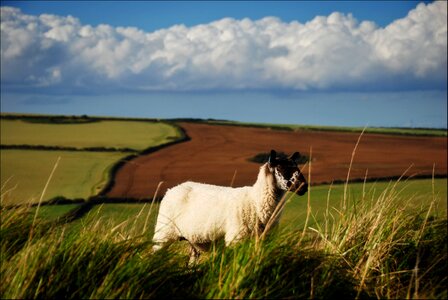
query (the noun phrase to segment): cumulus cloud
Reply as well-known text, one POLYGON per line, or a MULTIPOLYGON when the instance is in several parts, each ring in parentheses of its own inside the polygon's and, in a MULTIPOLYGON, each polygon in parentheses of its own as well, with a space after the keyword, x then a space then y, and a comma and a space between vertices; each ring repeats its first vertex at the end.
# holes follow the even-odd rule
POLYGON ((82 24, 77 18, 43 14, 39 16, 26 15, 17 8, 1 7, 1 84, 16 89, 27 88, 50 90, 92 92, 113 89, 132 91, 160 90, 164 91, 265 89, 308 90, 343 90, 384 89, 393 90, 446 88, 447 52, 447 3, 441 0, 427 5, 421 3, 404 18, 397 20, 382 29, 370 21, 358 22, 353 16, 335 12, 327 16, 319 16, 304 24, 295 21, 288 23, 274 17, 268 17, 258 20, 225 18, 211 23, 190 27, 179 25, 152 32, 145 32, 135 27, 114 27, 107 25, 93 26, 82 24))

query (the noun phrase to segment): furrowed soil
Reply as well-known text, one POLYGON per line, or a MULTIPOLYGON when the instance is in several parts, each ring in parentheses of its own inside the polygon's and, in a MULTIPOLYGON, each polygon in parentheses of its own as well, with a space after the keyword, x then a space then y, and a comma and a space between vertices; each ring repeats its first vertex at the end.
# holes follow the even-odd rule
MULTIPOLYGON (((167 189, 188 180, 212 184, 237 187, 254 184, 260 164, 247 161, 260 152, 268 152, 272 149, 290 154, 296 151, 312 158, 311 182, 315 184, 342 180, 346 179, 353 150, 360 133, 311 131, 304 130, 292 131, 282 131, 259 128, 224 126, 190 123, 180 123, 192 140, 171 146, 150 154, 141 156, 124 165, 115 175, 115 183, 107 196, 112 197, 124 197, 144 199, 153 197, 159 182, 164 181, 157 196, 162 196, 167 189)), ((364 134, 358 146, 351 170, 350 179, 363 179, 367 173, 367 178, 379 178, 400 176, 412 165, 407 175, 431 175, 435 164, 435 174, 447 175, 447 137, 421 137, 374 134, 364 134)), ((308 177, 308 166, 301 171, 308 177)))

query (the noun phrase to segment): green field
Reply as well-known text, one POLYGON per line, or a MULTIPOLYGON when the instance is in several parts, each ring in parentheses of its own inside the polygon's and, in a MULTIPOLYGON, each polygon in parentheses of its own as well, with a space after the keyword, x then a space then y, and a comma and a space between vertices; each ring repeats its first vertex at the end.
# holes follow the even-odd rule
MULTIPOLYGON (((123 232, 127 232, 130 224, 135 226, 137 232, 143 228, 149 209, 150 204, 141 204, 135 203, 123 204, 104 204, 95 206, 87 215, 73 224, 85 223, 89 220, 101 220, 101 224, 106 224, 107 228, 112 228, 128 220, 128 222, 122 226, 123 232)), ((334 185, 335 186, 325 185, 312 187, 310 191, 310 202, 312 217, 309 221, 309 226, 324 222, 326 215, 328 194, 330 193, 328 205, 329 212, 337 217, 336 210, 341 210, 341 203, 344 193, 344 184, 334 185)), ((396 201, 402 203, 402 207, 413 213, 429 207, 432 197, 432 179, 420 179, 400 182, 393 189, 397 194, 396 201)), ((280 228, 291 230, 302 228, 306 219, 308 198, 308 194, 300 197, 295 196, 288 200, 280 221, 280 228)), ((390 191, 396 182, 390 182, 365 183, 350 183, 347 190, 348 198, 362 201, 363 189, 365 196, 364 201, 367 202, 377 198, 386 191, 390 191)), ((447 215, 447 179, 434 179, 434 189, 436 202, 431 214, 444 219, 447 215)), ((62 209, 57 205, 41 207, 40 216, 45 219, 59 216, 68 211, 68 208, 62 209)), ((159 203, 154 203, 148 226, 151 234, 154 225, 159 203)), ((347 205, 354 205, 350 201, 347 205)))
MULTIPOLYGON (((60 217, 86 207, 91 203, 8 208, 3 205, 35 202, 39 199, 57 160, 59 162, 43 200, 58 196, 86 199, 100 190, 108 180, 111 166, 129 153, 123 152, 104 152, 1 149, 1 175, 0 272, 2 276, 0 299, 56 298, 91 299, 175 298, 224 299, 279 298, 356 299, 370 298, 393 299, 448 298, 447 253, 447 179, 430 179, 382 182, 313 186, 303 197, 293 196, 287 201, 277 229, 264 236, 250 238, 229 247, 218 243, 195 264, 188 265, 188 242, 182 241, 154 253, 151 242, 159 204, 141 203, 100 204, 94 206, 84 215, 74 220, 60 217)), ((67 118, 35 117, 31 123, 14 120, 2 120, 2 145, 41 145, 79 148, 94 147, 143 149, 178 138, 180 132, 166 124, 119 120, 103 120, 80 117, 67 118), (163 126, 158 129, 147 125, 163 126)), ((446 136, 446 131, 419 131, 393 132, 388 129, 380 133, 437 135, 446 136)), ((292 125, 287 130, 308 128, 292 125)), ((311 130, 334 130, 321 127, 311 130)))
POLYGON ((64 225, 45 222, 67 211, 71 206, 41 207, 38 220, 32 221, 36 207, 29 211, 23 207, 13 210, 2 210, 1 239, 1 260, 2 284, 0 294, 1 298, 55 298, 68 297, 75 298, 169 298, 232 299, 275 298, 362 299, 366 298, 397 299, 413 298, 420 299, 446 299, 448 278, 446 271, 447 260, 446 179, 438 179, 433 182, 429 180, 412 180, 400 183, 387 183, 349 184, 344 198, 344 184, 331 187, 327 218, 323 217, 327 208, 326 200, 330 186, 313 187, 310 194, 310 210, 307 219, 307 195, 290 201, 286 206, 279 229, 261 238, 253 237, 226 248, 219 243, 201 257, 197 264, 187 265, 188 259, 187 242, 176 243, 155 253, 151 251, 151 239, 157 207, 149 214, 149 204, 107 204, 95 206, 86 216, 64 225), (347 209, 340 207, 343 199, 347 200, 347 209))
MULTIPOLYGON (((365 183, 349 183, 347 190, 347 205, 353 206, 354 202, 360 207, 364 204, 373 201, 382 195, 396 195, 395 200, 400 203, 402 207, 411 212, 417 212, 428 208, 433 198, 432 189, 432 179, 420 179, 398 182, 394 188, 396 181, 387 182, 365 183)), ((341 205, 344 194, 344 184, 339 184, 332 186, 327 185, 312 187, 309 194, 310 198, 310 205, 313 216, 309 221, 308 225, 312 226, 317 223, 322 223, 326 218, 325 214, 327 209, 327 199, 329 199, 328 205, 329 211, 333 216, 338 217, 337 211, 341 211, 341 205)), ((288 200, 280 222, 280 226, 288 226, 292 228, 302 228, 306 218, 308 201, 308 194, 305 195, 301 197, 295 196, 288 200)), ((433 215, 438 217, 447 218, 447 179, 434 179, 434 196, 436 201, 432 211, 433 215)))
MULTIPOLYGON (((323 131, 346 132, 361 132, 365 129, 362 127, 355 127, 333 126, 302 125, 294 124, 284 124, 262 123, 251 123, 232 121, 227 121, 209 120, 205 122, 210 124, 240 126, 251 126, 284 130, 289 130, 293 131, 298 130, 323 131)), ((378 127, 366 127, 365 133, 388 134, 399 135, 424 136, 434 136, 447 137, 447 129, 417 128, 400 128, 378 127)))
POLYGON ((36 145, 80 148, 95 147, 118 148, 128 148, 138 150, 142 150, 152 146, 156 146, 165 143, 174 139, 179 138, 179 131, 174 127, 165 123, 159 122, 123 121, 101 121, 89 123, 67 124, 58 124, 32 123, 21 120, 0 119, 1 135, 1 145, 36 145))
MULTIPOLYGON (((101 152, 17 149, 1 149, 1 192, 3 204, 19 204, 37 202, 40 198, 50 173, 58 158, 61 157, 60 162, 44 196, 43 201, 59 196, 71 199, 80 198, 86 199, 91 196, 95 195, 104 187, 110 176, 109 171, 114 164, 131 153, 125 151, 121 152, 101 152)), ((170 142, 182 136, 177 128, 166 123, 149 121, 80 119, 61 118, 57 123, 52 123, 42 117, 35 119, 1 119, 1 145, 35 146, 66 147, 81 149, 93 147, 98 148, 127 149, 138 151, 170 142)))
POLYGON ((46 183, 55 164, 60 156, 60 161, 52 179, 44 196, 43 200, 47 200, 57 196, 63 196, 70 199, 81 198, 87 199, 89 197, 96 194, 106 183, 109 178, 109 170, 114 163, 126 156, 127 153, 115 152, 50 151, 28 150, 1 150, 1 179, 3 204, 18 204, 34 202, 38 201, 46 183))
MULTIPOLYGON (((143 204, 135 203, 108 203, 94 206, 85 216, 66 225, 69 232, 78 232, 85 227, 96 227, 101 232, 105 232, 109 233, 112 231, 117 234, 124 236, 139 236, 144 235, 146 239, 152 237, 158 212, 159 204, 155 202, 151 207, 150 203, 143 204)), ((41 215, 45 218, 63 215, 63 212, 53 207, 47 205, 41 215)))
MULTIPOLYGON (((81 205, 81 203, 77 203, 75 204, 67 204, 49 205, 41 206, 40 205, 38 214, 39 218, 48 221, 52 221, 68 213, 81 205)), ((30 209, 31 214, 35 214, 37 207, 35 207, 30 209)))

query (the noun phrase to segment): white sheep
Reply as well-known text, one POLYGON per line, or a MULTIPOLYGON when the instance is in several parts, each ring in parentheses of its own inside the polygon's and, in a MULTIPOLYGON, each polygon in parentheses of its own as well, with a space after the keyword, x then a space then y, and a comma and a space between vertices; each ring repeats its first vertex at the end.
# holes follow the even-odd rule
POLYGON ((300 154, 296 152, 291 157, 281 159, 276 157, 276 152, 272 150, 268 162, 261 167, 255 185, 236 188, 211 185, 192 182, 185 182, 173 188, 169 189, 161 202, 153 239, 154 244, 153 249, 157 250, 167 243, 184 239, 189 241, 191 248, 191 259, 196 259, 202 251, 206 250, 213 241, 224 238, 226 245, 230 244, 250 235, 262 232, 269 221, 281 198, 288 189, 302 196, 307 190, 307 184, 305 179, 297 165, 300 154))

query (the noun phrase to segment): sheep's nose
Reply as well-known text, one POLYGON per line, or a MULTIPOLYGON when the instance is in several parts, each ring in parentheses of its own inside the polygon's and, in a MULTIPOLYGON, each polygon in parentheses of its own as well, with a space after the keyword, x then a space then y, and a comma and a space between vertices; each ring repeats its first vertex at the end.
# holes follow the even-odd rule
POLYGON ((305 194, 308 190, 308 184, 304 183, 299 189, 298 193, 300 196, 305 194))

